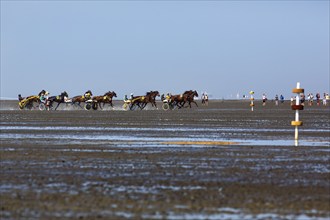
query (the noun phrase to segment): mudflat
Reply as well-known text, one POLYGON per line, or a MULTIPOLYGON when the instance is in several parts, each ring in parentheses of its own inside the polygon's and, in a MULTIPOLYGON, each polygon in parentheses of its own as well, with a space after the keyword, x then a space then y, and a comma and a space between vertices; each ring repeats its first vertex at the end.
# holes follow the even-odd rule
POLYGON ((330 219, 330 106, 305 106, 299 117, 304 124, 299 129, 299 143, 294 142, 294 127, 290 125, 295 116, 289 102, 275 106, 274 102, 269 101, 265 107, 257 100, 253 113, 250 109, 248 101, 210 101, 209 105, 189 108, 164 111, 158 102, 159 110, 149 107, 145 110, 121 111, 122 102, 116 100, 114 109, 107 107, 103 110, 89 111, 64 105, 57 111, 18 110, 17 102, 1 100, 0 105, 1 127, 0 166, 0 219, 219 219, 330 219))

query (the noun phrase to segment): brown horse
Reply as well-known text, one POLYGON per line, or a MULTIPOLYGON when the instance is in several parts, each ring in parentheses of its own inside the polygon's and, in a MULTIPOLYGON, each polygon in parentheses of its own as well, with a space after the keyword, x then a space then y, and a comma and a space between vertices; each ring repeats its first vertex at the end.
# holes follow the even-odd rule
POLYGON ((189 92, 184 95, 184 101, 182 105, 182 108, 186 102, 188 102, 190 109, 191 107, 191 103, 196 103, 194 104, 198 107, 197 103, 194 101, 194 97, 198 97, 198 94, 196 90, 192 91, 191 89, 189 92))
POLYGON ((145 96, 135 96, 131 98, 131 101, 129 106, 130 110, 134 110, 137 107, 139 107, 141 111, 142 110, 145 108, 148 103, 150 103, 157 108, 156 102, 155 100, 157 96, 161 96, 160 95, 158 91, 149 91, 151 92, 147 92, 145 96))
POLYGON ((129 104, 129 109, 131 110, 135 110, 137 106, 138 107, 139 107, 141 111, 143 109, 141 105, 143 102, 144 104, 144 101, 146 97, 144 96, 134 96, 128 101, 130 101, 129 104))
POLYGON ((180 108, 184 107, 185 103, 188 102, 191 109, 191 102, 195 103, 196 105, 197 106, 198 106, 196 102, 192 99, 194 99, 194 96, 198 97, 198 94, 196 90, 195 91, 191 90, 187 90, 189 91, 185 91, 183 94, 177 95, 172 95, 170 98, 170 102, 177 106, 180 108))
POLYGON ((153 107, 157 108, 156 101, 156 97, 161 95, 159 93, 158 91, 149 91, 151 92, 147 92, 145 98, 141 104, 143 110, 149 102, 150 104, 151 102, 152 107, 153 107))
POLYGON ((86 101, 91 99, 92 93, 89 89, 85 94, 86 95, 82 95, 76 96, 72 98, 71 97, 72 103, 72 105, 76 105, 74 104, 78 103, 78 106, 82 108, 84 108, 79 104, 82 102, 86 102, 86 101))
POLYGON ((113 91, 109 91, 102 96, 94 96, 92 100, 97 102, 100 108, 102 109, 101 104, 102 102, 103 104, 103 108, 105 105, 105 103, 109 103, 110 106, 113 107, 112 99, 113 97, 117 97, 116 93, 113 91))

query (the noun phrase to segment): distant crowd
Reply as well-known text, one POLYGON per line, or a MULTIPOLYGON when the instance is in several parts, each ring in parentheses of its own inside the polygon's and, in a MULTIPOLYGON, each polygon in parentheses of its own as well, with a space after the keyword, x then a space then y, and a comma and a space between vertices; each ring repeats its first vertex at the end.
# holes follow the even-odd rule
MULTIPOLYGON (((316 93, 315 98, 312 92, 307 95, 307 102, 309 106, 312 106, 314 103, 315 100, 317 106, 320 106, 322 101, 322 105, 326 106, 330 102, 330 98, 329 93, 323 93, 323 95, 322 100, 320 93, 316 93)), ((305 94, 301 94, 300 97, 300 102, 303 106, 304 105, 306 101, 306 97, 305 94)), ((291 103, 294 103, 296 99, 296 97, 291 97, 291 103)))
MULTIPOLYGON (((330 98, 329 93, 324 92, 322 98, 320 94, 321 93, 316 93, 315 97, 312 92, 307 95, 307 102, 310 107, 316 103, 317 106, 324 105, 322 106, 326 106, 330 104, 330 98)), ((275 105, 279 105, 281 102, 281 104, 285 102, 285 99, 283 95, 278 96, 277 94, 276 94, 273 100, 275 100, 275 105)), ((304 93, 300 94, 300 103, 303 105, 305 105, 306 99, 306 97, 304 93)), ((265 106, 268 100, 267 95, 264 93, 261 98, 262 98, 262 102, 265 106)), ((295 104, 296 98, 297 97, 293 96, 290 99, 291 105, 295 104)), ((243 95, 243 99, 247 98, 247 96, 243 95)))

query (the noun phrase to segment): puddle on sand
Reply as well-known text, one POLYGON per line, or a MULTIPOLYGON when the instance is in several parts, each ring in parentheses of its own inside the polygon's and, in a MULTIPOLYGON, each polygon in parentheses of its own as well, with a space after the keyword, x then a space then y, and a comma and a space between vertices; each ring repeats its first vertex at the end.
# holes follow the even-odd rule
MULTIPOLYGON (((79 132, 72 134, 65 134, 66 129, 62 132, 55 132, 51 134, 39 133, 40 134, 22 133, 15 133, 14 131, 14 127, 6 126, 0 126, 1 129, 9 131, 13 131, 8 133, 4 132, 0 133, 0 139, 12 142, 17 142, 21 140, 32 140, 35 142, 44 142, 56 144, 66 143, 67 144, 92 144, 90 145, 100 144, 105 145, 110 144, 114 144, 118 146, 150 147, 165 146, 170 147, 179 146, 202 147, 210 146, 231 145, 275 146, 293 146, 297 145, 302 146, 330 146, 330 143, 327 136, 323 138, 301 139, 298 143, 293 140, 283 139, 279 138, 274 140, 270 139, 266 140, 246 138, 240 139, 225 138, 216 136, 208 137, 204 137, 204 135, 197 134, 185 135, 187 137, 160 137, 146 136, 151 134, 142 129, 141 133, 134 134, 130 133, 124 133, 121 135, 114 135, 109 132, 105 132, 100 128, 94 128, 97 130, 101 129, 101 132, 90 134, 79 133, 79 132)), ((34 127, 16 127, 20 130, 26 130, 27 132, 34 127)), ((54 127, 56 131, 61 131, 62 128, 54 127)), ((78 131, 81 127, 76 127, 71 129, 78 131)), ((136 128, 131 128, 134 130, 141 130, 136 128)), ((49 130, 53 130, 52 126, 49 130)))

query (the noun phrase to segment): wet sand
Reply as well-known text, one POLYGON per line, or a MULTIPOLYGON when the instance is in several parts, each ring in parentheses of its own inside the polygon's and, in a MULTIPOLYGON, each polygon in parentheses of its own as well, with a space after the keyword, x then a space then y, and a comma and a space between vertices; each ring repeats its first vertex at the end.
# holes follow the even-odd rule
POLYGON ((1 116, 0 177, 0 219, 184 219, 330 219, 330 108, 322 106, 307 106, 301 113, 301 120, 305 123, 300 129, 300 140, 297 147, 293 141, 294 129, 290 124, 295 117, 288 102, 276 107, 272 101, 263 107, 260 102, 256 102, 255 111, 251 112, 248 101, 228 101, 211 101, 207 107, 203 106, 170 111, 157 110, 129 111, 120 111, 122 102, 115 102, 115 110, 107 108, 103 111, 87 111, 65 105, 60 107, 60 111, 17 111, 17 102, 9 101, 0 101, 1 116))

